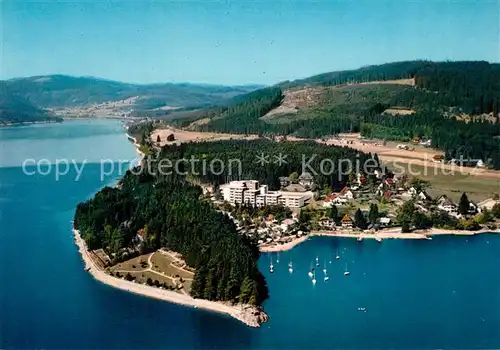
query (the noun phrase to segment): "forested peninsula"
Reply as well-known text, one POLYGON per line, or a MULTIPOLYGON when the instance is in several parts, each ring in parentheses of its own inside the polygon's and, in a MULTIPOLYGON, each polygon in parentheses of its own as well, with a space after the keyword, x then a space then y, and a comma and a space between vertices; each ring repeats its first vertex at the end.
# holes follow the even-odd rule
POLYGON ((163 181, 155 181, 154 177, 146 174, 134 175, 128 172, 117 188, 106 187, 96 194, 94 198, 77 206, 74 222, 75 228, 79 230, 89 249, 93 250, 103 248, 112 259, 113 264, 132 258, 129 247, 133 245, 137 232, 142 229, 145 233, 141 253, 151 252, 164 247, 181 254, 188 265, 196 270, 190 294, 194 297, 217 301, 228 301, 258 306, 269 296, 265 279, 258 269, 257 262, 259 251, 256 245, 243 236, 236 233, 234 223, 225 215, 217 211, 205 200, 201 199, 202 193, 201 189, 181 180, 163 181))

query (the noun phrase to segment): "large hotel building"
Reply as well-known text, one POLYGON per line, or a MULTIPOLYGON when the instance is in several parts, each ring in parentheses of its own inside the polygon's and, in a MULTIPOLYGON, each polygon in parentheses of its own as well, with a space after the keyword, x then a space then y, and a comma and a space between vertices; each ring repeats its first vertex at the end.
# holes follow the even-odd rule
POLYGON ((310 200, 313 196, 313 192, 300 192, 278 191, 269 191, 267 185, 259 185, 259 182, 255 180, 244 180, 240 181, 232 181, 229 183, 220 186, 224 200, 232 204, 246 204, 259 207, 267 205, 282 205, 291 208, 299 208, 305 205, 306 201, 310 200))

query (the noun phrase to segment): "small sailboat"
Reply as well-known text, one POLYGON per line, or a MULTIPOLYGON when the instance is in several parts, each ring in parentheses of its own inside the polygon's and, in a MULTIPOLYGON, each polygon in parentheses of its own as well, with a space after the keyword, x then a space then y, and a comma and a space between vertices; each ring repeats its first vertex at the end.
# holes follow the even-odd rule
POLYGON ((288 271, 289 269, 289 273, 293 273, 293 265, 291 259, 288 265, 289 267, 288 271))
POLYGON ((277 257, 276 262, 278 265, 279 261, 279 250, 277 253, 277 257))
POLYGON ((316 266, 319 267, 320 266, 319 261, 319 257, 316 257, 316 266))
POLYGON ((326 275, 327 271, 326 266, 326 259, 324 263, 323 273, 326 275))
POLYGON ((324 282, 325 280, 325 282, 329 280, 329 275, 328 277, 325 271, 324 282))
POLYGON ((312 262, 310 268, 310 269, 308 273, 308 275, 311 279, 313 276, 314 268, 312 266, 312 262))
POLYGON ((337 260, 341 259, 340 258, 338 248, 337 249, 336 255, 335 258, 337 260))
POLYGON ((312 282, 314 286, 316 283, 315 272, 313 272, 313 275, 312 282))
POLYGON ((344 276, 348 276, 350 273, 347 269, 347 264, 346 262, 344 276))
POLYGON ((274 267, 272 259, 272 255, 271 257, 271 260, 269 268, 271 274, 272 273, 274 272, 274 267))

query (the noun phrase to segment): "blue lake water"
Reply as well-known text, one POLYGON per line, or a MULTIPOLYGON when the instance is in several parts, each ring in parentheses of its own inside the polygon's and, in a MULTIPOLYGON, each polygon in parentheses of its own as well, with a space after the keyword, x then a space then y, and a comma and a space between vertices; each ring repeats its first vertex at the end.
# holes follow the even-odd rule
MULTIPOLYGON (((314 238, 286 253, 271 255, 276 268, 272 276, 268 271, 269 255, 263 255, 260 264, 269 284, 271 297, 264 306, 272 319, 260 329, 252 329, 229 317, 149 299, 111 288, 96 281, 84 271, 82 262, 74 244, 70 226, 76 204, 92 195, 104 185, 114 183, 119 176, 119 169, 101 180, 99 159, 132 160, 136 157, 134 148, 126 138, 120 125, 112 121, 74 121, 56 125, 40 125, 0 129, 0 298, 0 348, 500 348, 500 235, 486 235, 471 237, 440 237, 430 241, 365 241, 360 243, 350 239, 314 238), (86 161, 81 177, 75 182, 76 171, 72 168, 56 181, 53 170, 49 175, 24 175, 22 164, 26 158, 54 160, 61 158, 74 159, 80 166, 86 161), (317 284, 313 286, 307 272, 317 255, 321 261, 317 273, 317 284), (326 264, 330 281, 324 282, 322 268, 326 264), (293 260, 294 272, 289 274, 287 264, 293 260), (346 262, 351 276, 343 276, 346 262), (338 248, 341 260, 333 259, 338 248)), ((25 170, 35 170, 31 164, 25 170)))

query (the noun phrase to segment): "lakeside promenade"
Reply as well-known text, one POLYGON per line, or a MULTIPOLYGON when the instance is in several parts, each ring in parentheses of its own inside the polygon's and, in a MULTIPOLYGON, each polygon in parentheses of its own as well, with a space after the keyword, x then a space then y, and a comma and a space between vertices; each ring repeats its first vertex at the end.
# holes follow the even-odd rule
POLYGON ((486 233, 496 233, 500 234, 500 232, 493 232, 487 229, 482 229, 477 231, 455 230, 448 230, 433 228, 430 229, 407 233, 402 233, 400 228, 396 228, 370 233, 358 232, 350 230, 328 231, 312 231, 308 234, 294 239, 288 242, 281 244, 272 244, 259 246, 260 252, 281 252, 290 250, 314 236, 320 236, 362 239, 374 239, 380 242, 385 239, 422 239, 431 240, 433 236, 449 235, 470 236, 486 233))

